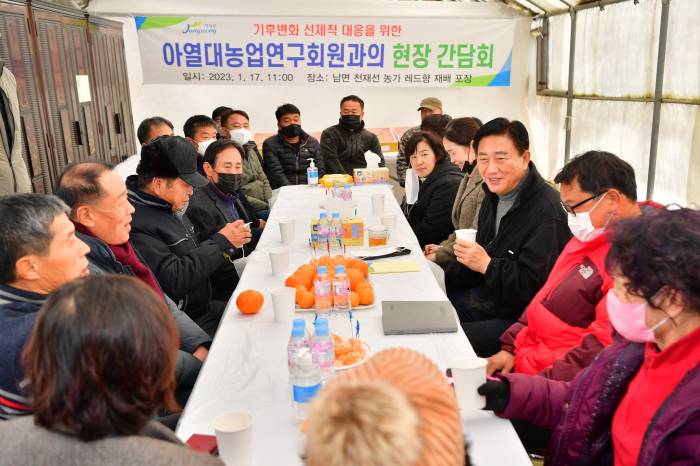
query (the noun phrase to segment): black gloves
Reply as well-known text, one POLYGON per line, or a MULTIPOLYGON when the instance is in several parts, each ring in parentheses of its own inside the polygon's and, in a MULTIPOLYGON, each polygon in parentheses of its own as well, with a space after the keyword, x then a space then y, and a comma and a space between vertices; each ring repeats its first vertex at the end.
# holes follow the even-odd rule
POLYGON ((495 413, 500 413, 504 411, 508 403, 510 396, 510 384, 507 379, 501 377, 500 381, 490 381, 490 380, 478 387, 477 392, 481 395, 485 397, 486 401, 485 410, 491 410, 495 413))

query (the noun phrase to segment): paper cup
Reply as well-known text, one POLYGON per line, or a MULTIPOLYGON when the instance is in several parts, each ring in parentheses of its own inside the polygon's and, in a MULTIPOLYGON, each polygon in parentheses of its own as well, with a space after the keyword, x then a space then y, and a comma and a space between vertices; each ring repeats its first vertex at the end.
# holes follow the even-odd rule
POLYGON ((396 215, 383 215, 381 218, 381 224, 385 226, 388 229, 390 236, 395 234, 396 227, 397 223, 397 219, 396 215))
POLYGON ((384 214, 384 194, 374 194, 371 196, 372 208, 373 214, 376 216, 380 216, 384 214))
POLYGON ((282 323, 287 323, 292 321, 294 317, 295 307, 295 299, 296 291, 294 288, 286 287, 272 289, 271 292, 275 322, 282 323))
POLYGON ((477 230, 473 229, 460 229, 455 231, 456 237, 458 239, 471 242, 474 243, 476 242, 476 238, 477 230))
POLYGON ((449 366, 451 370, 452 374, 455 391, 460 408, 462 412, 469 413, 481 410, 485 405, 485 398, 477 393, 478 387, 486 382, 486 370, 487 360, 482 358, 476 358, 465 359, 452 362, 449 366))
POLYGON ((288 271, 289 267, 289 250, 285 248, 281 247, 271 249, 269 253, 271 262, 272 274, 278 277, 284 277, 288 271))
POLYGON ((279 223, 281 239, 282 243, 286 245, 292 244, 294 242, 295 234, 295 219, 287 219, 285 220, 281 220, 279 223))
POLYGON ((252 428, 253 418, 249 413, 232 411, 219 415, 214 421, 214 426, 219 454, 219 456, 227 466, 250 466, 252 463, 252 428))

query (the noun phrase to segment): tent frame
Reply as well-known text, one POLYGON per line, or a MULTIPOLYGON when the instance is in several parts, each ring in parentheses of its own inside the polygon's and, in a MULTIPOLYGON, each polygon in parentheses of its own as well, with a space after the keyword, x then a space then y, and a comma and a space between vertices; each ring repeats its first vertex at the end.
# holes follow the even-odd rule
POLYGON ((653 195, 658 149, 659 130, 661 118, 661 106, 665 103, 693 105, 700 105, 700 99, 663 98, 663 86, 668 28, 668 22, 671 0, 662 0, 654 95, 653 97, 603 96, 596 96, 574 93, 573 87, 575 66, 577 12, 592 8, 599 8, 602 12, 606 6, 632 1, 636 5, 641 0, 602 0, 574 5, 567 0, 557 0, 567 6, 559 10, 546 11, 538 14, 531 10, 534 15, 533 20, 541 23, 535 30, 537 38, 537 95, 566 99, 565 134, 565 162, 571 158, 571 126, 574 99, 587 100, 653 103, 653 110, 647 186, 647 198, 651 199, 653 195), (569 14, 571 23, 567 91, 549 89, 548 73, 549 43, 549 18, 565 14, 569 14))

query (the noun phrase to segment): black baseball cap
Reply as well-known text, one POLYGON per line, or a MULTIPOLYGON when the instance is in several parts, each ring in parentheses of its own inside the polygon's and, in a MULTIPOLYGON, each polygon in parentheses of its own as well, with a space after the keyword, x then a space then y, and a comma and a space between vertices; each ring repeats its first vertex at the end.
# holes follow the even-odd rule
POLYGON ((190 142, 179 136, 162 136, 141 147, 141 160, 136 170, 137 174, 147 177, 174 178, 179 178, 195 187, 204 187, 210 182, 197 171, 197 163, 198 153, 190 142))

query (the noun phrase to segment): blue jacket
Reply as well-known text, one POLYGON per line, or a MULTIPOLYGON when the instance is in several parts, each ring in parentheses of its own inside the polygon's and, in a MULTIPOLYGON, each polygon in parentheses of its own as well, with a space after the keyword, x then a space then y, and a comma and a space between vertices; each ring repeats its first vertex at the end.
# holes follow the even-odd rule
POLYGON ((28 407, 29 401, 25 395, 22 385, 24 378, 24 372, 21 365, 21 354, 34 326, 40 308, 47 296, 14 288, 6 285, 0 285, 0 419, 6 419, 31 413, 31 409, 28 407))

